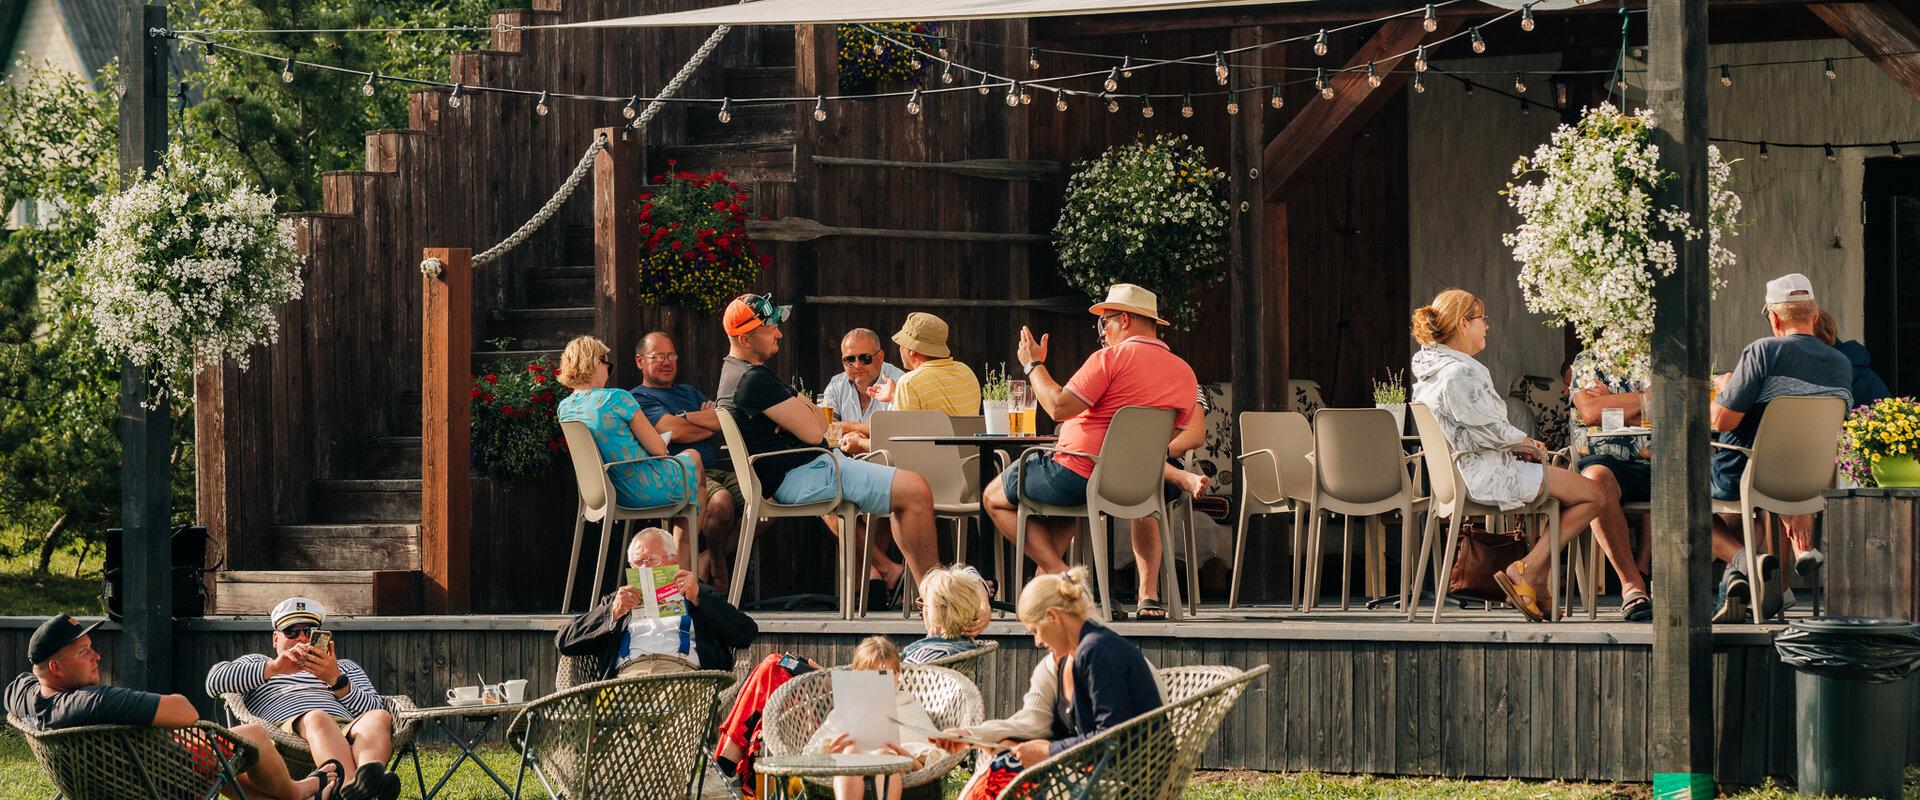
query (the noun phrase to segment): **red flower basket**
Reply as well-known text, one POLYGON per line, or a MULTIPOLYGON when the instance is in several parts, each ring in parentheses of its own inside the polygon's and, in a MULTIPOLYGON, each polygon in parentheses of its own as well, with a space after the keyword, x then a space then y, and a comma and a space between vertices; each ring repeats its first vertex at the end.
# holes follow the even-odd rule
POLYGON ((736 295, 750 291, 760 270, 770 265, 768 258, 758 253, 745 228, 751 213, 747 192, 718 171, 702 174, 672 171, 656 177, 651 191, 641 194, 638 221, 642 254, 639 264, 641 301, 654 305, 669 305, 716 313, 736 295))

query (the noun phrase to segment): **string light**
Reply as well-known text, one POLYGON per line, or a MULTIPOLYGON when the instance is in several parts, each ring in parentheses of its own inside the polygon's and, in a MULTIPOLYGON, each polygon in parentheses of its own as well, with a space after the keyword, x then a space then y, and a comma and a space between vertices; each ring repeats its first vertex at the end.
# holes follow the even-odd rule
POLYGON ((1437 20, 1436 9, 1433 4, 1426 5, 1422 25, 1423 29, 1429 33, 1436 32, 1438 25, 1437 20))
POLYGON ((1110 113, 1115 113, 1119 110, 1120 105, 1116 97, 1110 94, 1102 94, 1105 101, 1106 110, 1110 113))
POLYGON ((1523 99, 1519 101, 1522 114, 1529 116, 1531 115, 1532 105, 1523 99))
POLYGON ((636 118, 639 112, 638 105, 638 97, 634 96, 629 98, 621 113, 624 118, 631 120, 636 118))
POLYGON ((1528 88, 1525 79, 1525 72, 1518 72, 1515 77, 1514 88, 1517 94, 1525 94, 1528 88))
POLYGON ((920 115, 922 108, 922 92, 920 88, 916 87, 910 96, 906 104, 906 110, 909 115, 920 115))
POLYGON ((1018 107, 1020 103, 1020 81, 1014 81, 1009 83, 1009 87, 1004 101, 1007 106, 1011 108, 1018 107))
POLYGON ((1328 51, 1328 31, 1324 28, 1319 30, 1315 37, 1313 47, 1313 51, 1316 56, 1325 56, 1328 51))
POLYGON ((1123 59, 1120 69, 1122 76, 1128 78, 1133 77, 1130 55, 1125 55, 1123 59))
POLYGON ((1889 143, 1890 155, 1896 158, 1903 158, 1903 152, 1900 144, 1896 141, 1889 143))
POLYGON ((292 83, 295 77, 293 70, 293 59, 289 57, 284 60, 282 67, 281 78, 284 83, 292 83))
POLYGON ((375 83, 377 79, 377 72, 369 72, 360 90, 362 95, 369 97, 373 96, 375 92, 375 83))
POLYGON ((909 60, 909 69, 915 73, 917 73, 923 69, 924 63, 916 50, 909 60))
POLYGON ((1151 119, 1154 115, 1155 111, 1150 96, 1143 94, 1139 97, 1142 105, 1141 110, 1141 117, 1151 119))
POLYGON ((953 70, 953 65, 950 61, 944 64, 940 78, 943 84, 950 84, 954 83, 955 78, 953 70))
POLYGON ((1103 84, 1103 88, 1108 92, 1112 92, 1117 90, 1119 86, 1120 74, 1120 69, 1116 65, 1110 72, 1103 84))
POLYGON ((1278 110, 1284 108, 1284 97, 1283 97, 1280 84, 1277 82, 1271 85, 1271 91, 1269 99, 1269 104, 1272 109, 1278 110))
POLYGON ((948 37, 943 34, 938 41, 937 56, 943 60, 947 60, 950 56, 948 37))
POLYGON ((1824 60, 1824 76, 1829 80, 1833 80, 1837 78, 1837 72, 1834 57, 1826 57, 1824 60))
POLYGON ((205 44, 203 49, 204 55, 203 59, 206 64, 211 65, 219 63, 220 57, 213 44, 210 42, 205 44))
POLYGON ((1240 91, 1237 88, 1229 93, 1226 105, 1226 111, 1229 116, 1234 116, 1239 114, 1240 110, 1240 103, 1239 101, 1240 91))
POLYGON ((1484 54, 1487 50, 1487 46, 1481 34, 1480 27, 1476 25, 1470 29, 1472 46, 1472 50, 1477 54, 1484 54))
POLYGON ((1423 93, 1426 91, 1420 74, 1416 73, 1413 77, 1412 88, 1415 93, 1423 93))
POLYGON ((448 98, 447 103, 450 108, 459 108, 463 103, 462 97, 464 88, 463 84, 456 83, 453 88, 451 93, 448 98))
POLYGON ((1471 82, 1462 81, 1465 85, 1464 92, 1466 96, 1471 97, 1475 96, 1475 85, 1471 82))
POLYGON ((717 120, 722 124, 730 123, 732 116, 731 98, 723 98, 721 106, 716 116, 717 120))
POLYGON ((1230 72, 1223 52, 1216 51, 1214 59, 1215 63, 1214 72, 1217 84, 1224 86, 1228 84, 1230 72))
POLYGON ((1416 73, 1423 73, 1427 71, 1429 66, 1427 55, 1427 46, 1423 44, 1417 48, 1414 65, 1416 73))
POLYGON ((989 82, 989 73, 982 72, 980 82, 977 87, 977 90, 980 95, 985 96, 989 94, 991 90, 989 82))
POLYGON ((880 38, 876 38, 873 45, 873 51, 876 56, 885 54, 885 40, 880 38))
POLYGON ((1019 101, 1021 105, 1030 105, 1032 101, 1032 92, 1024 85, 1022 85, 1019 94, 1019 101))
POLYGON ((1182 105, 1180 113, 1183 118, 1191 118, 1194 114, 1191 94, 1188 94, 1183 97, 1182 105))
POLYGON ((1730 87, 1733 82, 1730 72, 1730 67, 1726 64, 1722 64, 1719 68, 1720 75, 1719 78, 1720 82, 1723 87, 1730 87))
POLYGON ((1770 160, 1770 151, 1768 143, 1762 140, 1759 144, 1759 154, 1758 156, 1761 161, 1766 161, 1770 160))
POLYGON ((1532 4, 1528 3, 1522 7, 1522 16, 1519 25, 1522 31, 1529 32, 1534 31, 1536 26, 1532 13, 1532 4))
POLYGON ((1056 99, 1054 104, 1056 111, 1064 112, 1068 109, 1067 94, 1062 91, 1055 91, 1056 99))
POLYGON ((1323 99, 1333 99, 1334 95, 1334 91, 1327 78, 1327 73, 1325 67, 1317 68, 1314 84, 1317 91, 1323 99))
POLYGON ((1382 79, 1376 68, 1375 64, 1370 62, 1367 66, 1367 82, 1370 88, 1379 88, 1382 84, 1382 79))
POLYGON ((1833 162, 1837 160, 1836 150, 1832 144, 1828 143, 1823 145, 1825 155, 1827 162, 1833 162))
POLYGON ((823 96, 816 96, 816 104, 813 113, 813 119, 817 122, 825 122, 828 118, 828 113, 825 105, 823 96))
POLYGON ((1029 50, 1028 66, 1031 71, 1038 71, 1040 68, 1039 55, 1039 51, 1037 47, 1030 47, 1029 50))
POLYGON ((540 116, 547 116, 550 112, 549 100, 550 98, 548 91, 543 90, 540 95, 536 103, 536 113, 540 116))

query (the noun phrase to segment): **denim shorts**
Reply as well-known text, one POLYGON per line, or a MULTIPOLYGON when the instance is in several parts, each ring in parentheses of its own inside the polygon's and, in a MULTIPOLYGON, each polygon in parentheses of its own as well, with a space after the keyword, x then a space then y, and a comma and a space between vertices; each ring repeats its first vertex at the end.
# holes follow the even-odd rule
POLYGON ((1070 507, 1085 505, 1089 478, 1082 476, 1049 457, 1035 455, 1015 462, 1000 477, 1001 488, 1009 501, 1018 504, 1022 496, 1041 504, 1070 507))
POLYGON ((891 512, 891 487, 896 468, 875 462, 855 460, 836 451, 821 456, 787 473, 773 495, 773 499, 782 504, 797 505, 830 500, 835 494, 834 461, 839 463, 839 486, 841 497, 854 503, 863 513, 884 514, 891 512))

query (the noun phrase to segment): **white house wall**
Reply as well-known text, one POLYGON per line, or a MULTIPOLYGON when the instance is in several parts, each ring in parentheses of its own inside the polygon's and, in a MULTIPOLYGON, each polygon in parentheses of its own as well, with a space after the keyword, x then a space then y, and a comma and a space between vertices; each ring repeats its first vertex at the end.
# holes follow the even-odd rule
POLYGON ((11 78, 15 70, 23 64, 49 62, 55 67, 75 74, 86 75, 78 52, 53 0, 28 0, 28 5, 14 49, 0 64, 5 66, 7 78, 11 78))

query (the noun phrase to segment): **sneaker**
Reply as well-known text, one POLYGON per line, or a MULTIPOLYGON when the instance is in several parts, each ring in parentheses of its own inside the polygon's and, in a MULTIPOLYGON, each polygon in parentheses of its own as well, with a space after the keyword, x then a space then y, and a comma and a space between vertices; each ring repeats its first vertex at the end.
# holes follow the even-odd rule
POLYGON ((1760 573, 1764 578, 1767 589, 1760 601, 1760 620, 1765 621, 1774 619, 1782 611, 1787 587, 1783 583, 1776 556, 1772 554, 1764 554, 1759 557, 1758 567, 1760 573))
POLYGON ((1797 605, 1797 597, 1791 587, 1787 587, 1781 592, 1780 611, 1783 614, 1797 605))
POLYGON ((1729 567, 1724 574, 1717 593, 1715 610, 1710 622, 1716 624, 1740 623, 1747 620, 1751 585, 1745 574, 1740 570, 1729 567))
POLYGON ((1825 561, 1824 554, 1816 548, 1799 553, 1794 559, 1794 569, 1797 574, 1803 577, 1810 576, 1824 565, 1825 561))

